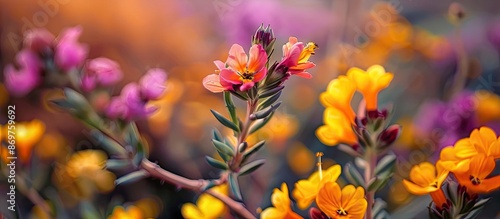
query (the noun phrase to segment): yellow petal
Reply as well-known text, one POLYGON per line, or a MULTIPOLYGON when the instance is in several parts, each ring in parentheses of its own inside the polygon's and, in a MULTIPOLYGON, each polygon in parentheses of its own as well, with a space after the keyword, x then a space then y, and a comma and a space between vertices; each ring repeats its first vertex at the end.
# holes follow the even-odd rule
POLYGON ((455 156, 459 158, 469 158, 477 154, 478 153, 476 149, 469 138, 463 138, 456 142, 454 146, 455 150, 455 156))
POLYGON ((338 184, 334 182, 327 182, 323 187, 318 194, 316 199, 316 203, 320 210, 330 217, 334 218, 337 216, 336 212, 341 206, 341 199, 342 193, 340 188, 338 184))
POLYGON ((205 218, 205 217, 201 211, 199 210, 197 206, 191 203, 187 203, 183 205, 181 209, 181 212, 184 218, 188 219, 193 218, 197 218, 201 219, 205 218))
POLYGON ((286 215, 287 212, 284 212, 273 207, 268 207, 270 208, 267 208, 261 213, 260 218, 263 219, 284 219, 286 215))
POLYGON ((403 184, 407 190, 409 192, 415 195, 424 195, 437 190, 439 188, 431 187, 432 186, 423 187, 415 184, 405 179, 403 180, 403 184))
POLYGON ((422 187, 424 187, 428 186, 434 182, 436 177, 436 170, 434 165, 428 162, 423 162, 417 165, 416 165, 411 169, 410 173, 410 177, 411 181, 418 185, 422 187))
POLYGON ((490 156, 488 157, 483 154, 479 154, 471 158, 470 165, 470 175, 476 177, 480 179, 484 179, 494 170, 495 166, 495 162, 494 158, 490 156))
POLYGON ((497 139, 496 133, 490 128, 488 127, 482 127, 479 129, 474 129, 470 135, 470 140, 471 144, 475 146, 476 150, 480 153, 482 153, 486 154, 491 144, 495 142, 497 139))

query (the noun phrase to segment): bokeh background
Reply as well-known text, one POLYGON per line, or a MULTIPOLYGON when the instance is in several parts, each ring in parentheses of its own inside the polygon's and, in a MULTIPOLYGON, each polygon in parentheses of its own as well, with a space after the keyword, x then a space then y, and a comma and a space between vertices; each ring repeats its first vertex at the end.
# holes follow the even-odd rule
MULTIPOLYGON (((16 1, 0 0, 0 69, 13 62, 15 54, 21 48, 23 32, 31 28, 45 28, 56 35, 67 27, 80 25, 84 31, 79 41, 90 45, 90 58, 103 56, 117 61, 125 74, 124 80, 116 87, 116 94, 125 83, 138 80, 148 67, 164 68, 169 73, 167 95, 156 103, 161 107, 155 115, 139 124, 140 131, 147 137, 152 152, 151 159, 166 169, 189 178, 217 178, 219 173, 206 163, 204 156, 216 154, 210 143, 211 129, 216 128, 230 135, 212 116, 209 109, 224 111, 222 95, 209 92, 201 85, 202 78, 214 72, 213 60, 226 60, 228 50, 234 42, 249 48, 251 36, 260 24, 271 25, 277 38, 274 59, 280 59, 282 45, 293 35, 305 42, 314 41, 320 48, 311 59, 317 66, 310 71, 314 77, 308 80, 295 77, 290 80, 282 97, 283 104, 269 125, 249 138, 252 142, 267 138, 266 149, 257 156, 267 159, 265 167, 240 180, 244 199, 251 212, 269 206, 271 190, 286 181, 290 187, 299 179, 307 177, 315 168, 315 152, 324 151, 324 168, 336 163, 344 164, 352 159, 336 148, 324 146, 315 137, 315 130, 322 122, 323 109, 317 98, 330 81, 354 66, 364 69, 374 64, 380 64, 396 75, 392 84, 380 94, 381 105, 393 105, 396 113, 393 120, 403 125, 403 132, 393 151, 398 157, 398 170, 390 184, 379 196, 388 202, 388 210, 397 218, 425 218, 429 198, 412 196, 402 187, 401 180, 406 177, 412 165, 427 160, 434 161, 438 156, 439 149, 467 136, 473 129, 485 124, 500 132, 500 36, 500 7, 496 1, 459 1, 466 17, 460 26, 450 20, 449 7, 452 1, 412 0, 375 1, 371 0, 307 0, 159 0, 139 1, 58 0, 16 1), (468 70, 465 85, 452 89, 460 54, 466 54, 468 70)), ((198 194, 152 179, 144 180, 95 195, 90 198, 70 192, 57 170, 66 163, 71 154, 81 150, 98 148, 90 138, 87 129, 70 116, 51 107, 46 100, 61 94, 50 88, 38 90, 23 98, 10 97, 2 84, 0 88, 1 124, 6 124, 5 110, 8 104, 16 105, 17 122, 37 120, 41 125, 39 138, 30 149, 30 163, 21 168, 25 178, 31 179, 28 187, 37 189, 42 196, 65 207, 68 217, 75 217, 87 209, 105 212, 116 205, 135 202, 157 218, 181 218, 180 207, 187 202, 194 202, 198 194)), ((21 218, 37 217, 37 208, 25 197, 17 195, 21 218)), ((491 218, 498 214, 500 195, 497 191, 482 214, 481 218, 491 218)), ((1 201, 1 212, 9 218, 14 217, 1 201)), ((2 195, 7 192, 6 178, 2 178, 0 188, 2 195)))

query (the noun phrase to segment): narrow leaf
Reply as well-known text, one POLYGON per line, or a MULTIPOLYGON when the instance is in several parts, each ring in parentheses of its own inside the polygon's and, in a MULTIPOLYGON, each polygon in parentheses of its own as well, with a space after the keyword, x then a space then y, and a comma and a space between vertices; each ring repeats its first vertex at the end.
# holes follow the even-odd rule
POLYGON ((353 163, 347 163, 345 166, 346 172, 345 170, 346 177, 350 182, 356 186, 361 186, 365 187, 365 183, 363 178, 361 174, 358 171, 352 164, 353 163))
POLYGON ((275 94, 280 91, 284 89, 284 86, 280 86, 267 90, 264 91, 259 94, 259 98, 266 98, 275 94))
POLYGON ((235 106, 230 92, 225 91, 224 94, 224 100, 226 108, 227 108, 230 115, 231 119, 233 122, 233 123, 237 123, 238 119, 236 115, 236 108, 235 106))
POLYGON ((211 111, 215 118, 222 124, 227 127, 232 129, 237 132, 239 132, 239 129, 237 125, 226 118, 222 115, 216 111, 211 109, 211 111))
POLYGON ((223 137, 217 129, 213 129, 212 136, 212 138, 218 141, 223 141, 223 137))
POLYGON ((239 186, 237 178, 237 175, 234 173, 232 173, 228 175, 228 181, 231 192, 236 200, 238 201, 242 201, 242 197, 239 186))
POLYGON ((250 127, 250 131, 249 134, 251 134, 257 131, 268 123, 272 117, 274 113, 273 111, 269 116, 263 119, 258 120, 250 127))
POLYGON ((283 91, 280 91, 275 94, 265 99, 260 103, 259 104, 257 108, 258 109, 260 110, 272 105, 274 103, 278 100, 282 92, 283 91))
POLYGON ((254 145, 243 154, 243 156, 242 163, 246 163, 245 162, 249 157, 257 152, 261 149, 262 149, 265 144, 265 140, 262 140, 254 145))
POLYGON ((130 160, 118 159, 108 159, 106 162, 105 168, 109 170, 116 171, 124 170, 132 167, 132 162, 131 164, 130 160))
POLYGON ((116 180, 115 181, 115 185, 119 185, 131 183, 141 180, 149 176, 149 175, 150 174, 143 170, 139 170, 128 174, 119 178, 116 180))
POLYGON ((256 112, 254 114, 250 115, 251 120, 262 119, 268 116, 276 110, 281 105, 281 101, 278 102, 266 108, 256 112))
POLYGON ((207 156, 205 156, 206 159, 209 164, 213 167, 224 170, 227 170, 228 168, 227 164, 217 160, 211 157, 207 156))
POLYGON ((238 173, 240 176, 245 175, 251 173, 261 166, 265 163, 265 161, 264 159, 261 159, 250 162, 242 167, 241 168, 238 173))
POLYGON ((222 153, 228 156, 233 157, 234 155, 234 149, 228 145, 224 143, 214 139, 212 139, 212 142, 216 149, 222 153))
POLYGON ((393 170, 395 166, 396 160, 396 156, 391 154, 387 154, 389 155, 386 155, 380 160, 375 168, 375 175, 380 175, 384 172, 388 171, 393 172, 393 170))
POLYGON ((101 147, 110 154, 121 158, 126 158, 127 156, 127 152, 119 143, 105 135, 101 132, 95 129, 90 131, 90 135, 93 139, 97 141, 97 145, 101 147))

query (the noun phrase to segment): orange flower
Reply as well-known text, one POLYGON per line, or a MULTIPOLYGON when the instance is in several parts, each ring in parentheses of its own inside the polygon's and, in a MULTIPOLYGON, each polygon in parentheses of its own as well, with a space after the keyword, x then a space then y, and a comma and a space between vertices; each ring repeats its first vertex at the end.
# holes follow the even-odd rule
POLYGON ((316 135, 321 142, 325 144, 330 146, 334 146, 340 143, 344 143, 346 144, 353 145, 357 143, 357 138, 352 128, 352 124, 342 111, 336 108, 330 107, 324 111, 324 123, 326 124, 320 127, 316 130, 316 135))
POLYGON ((281 189, 275 188, 271 197, 271 202, 272 200, 273 207, 269 207, 264 210, 260 215, 261 219, 302 219, 302 217, 296 213, 291 210, 290 205, 290 201, 287 184, 282 182, 281 189))
POLYGON ((144 219, 143 214, 141 209, 135 206, 131 205, 125 210, 122 206, 118 206, 114 208, 112 214, 107 218, 110 219, 144 219))
POLYGON ((367 206, 367 202, 365 198, 365 191, 361 186, 356 188, 352 185, 347 185, 342 190, 337 183, 333 182, 327 182, 321 189, 318 194, 316 198, 316 202, 319 208, 328 216, 333 219, 345 218, 352 219, 360 219, 364 217, 366 210, 367 206))
POLYGON ((334 165, 323 172, 320 168, 320 170, 315 172, 307 179, 299 180, 295 185, 295 187, 292 193, 293 196, 297 202, 298 207, 301 209, 306 209, 314 201, 320 190, 327 182, 336 182, 341 173, 341 169, 340 165, 334 165))
POLYGON ((322 104, 326 107, 334 107, 338 109, 343 112, 350 122, 354 123, 355 114, 351 106, 351 100, 356 90, 356 85, 350 80, 345 76, 342 75, 337 78, 331 81, 328 86, 326 92, 323 92, 320 96, 320 100, 322 104))
POLYGON ((495 176, 490 178, 487 178, 495 168, 495 159, 491 156, 487 156, 483 154, 478 154, 470 159, 470 165, 468 171, 463 173, 454 173, 460 184, 461 184, 467 187, 468 191, 476 193, 488 193, 500 187, 500 175, 495 176))
POLYGON ((387 73, 383 67, 379 65, 373 65, 365 71, 361 69, 353 67, 347 71, 347 77, 355 83, 358 90, 363 96, 366 102, 366 108, 368 111, 377 110, 377 97, 379 92, 389 86, 389 85, 392 80, 394 75, 391 73, 387 73))
POLYGON ((462 139, 455 143, 455 148, 456 156, 463 159, 470 158, 478 154, 484 154, 487 156, 492 156, 495 158, 500 158, 500 141, 497 140, 497 136, 495 132, 491 128, 487 127, 482 127, 478 129, 474 129, 471 133, 469 138, 462 139))
POLYGON ((424 162, 420 164, 413 167, 410 172, 410 176, 411 182, 405 179, 403 183, 406 189, 411 193, 417 195, 424 195, 430 193, 431 196, 435 204, 440 208, 446 203, 446 199, 442 190, 441 191, 441 187, 445 179, 447 178, 449 171, 443 168, 442 164, 438 161, 436 167, 432 164, 428 162, 424 162))

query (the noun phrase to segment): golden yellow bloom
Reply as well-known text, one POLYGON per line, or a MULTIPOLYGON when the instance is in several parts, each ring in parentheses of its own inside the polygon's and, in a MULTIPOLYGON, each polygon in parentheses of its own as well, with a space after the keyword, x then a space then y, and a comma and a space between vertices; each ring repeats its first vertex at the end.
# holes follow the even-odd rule
POLYGON ((474 156, 470 160, 470 166, 467 172, 461 173, 454 173, 460 184, 467 187, 468 191, 475 193, 488 193, 500 187, 500 175, 495 176, 490 178, 487 178, 495 168, 495 159, 491 156, 487 156, 483 154, 479 154, 474 156))
POLYGON ((393 78, 393 74, 385 71, 384 67, 377 65, 373 65, 366 70, 366 72, 361 69, 354 67, 349 69, 347 73, 347 77, 355 83, 358 91, 363 95, 366 102, 366 109, 369 111, 377 109, 377 97, 379 92, 385 88, 388 87, 393 78))
POLYGON ((282 183, 281 190, 277 188, 274 189, 272 194, 271 199, 273 206, 267 208, 261 213, 260 218, 263 219, 302 219, 302 217, 291 210, 290 205, 290 201, 288 189, 286 183, 282 183))
POLYGON ((417 195, 421 195, 430 194, 434 202, 439 209, 442 205, 446 203, 446 198, 442 190, 441 191, 441 186, 445 179, 447 178, 449 171, 443 168, 442 164, 438 161, 436 167, 432 164, 428 162, 424 162, 414 166, 410 172, 410 178, 411 182, 405 179, 403 180, 403 184, 408 191, 413 194, 417 195))
POLYGON ((112 214, 107 218, 110 219, 144 219, 143 214, 141 209, 133 205, 130 205, 132 206, 128 206, 125 210, 122 206, 118 206, 114 208, 112 214))
POLYGON ((320 100, 322 104, 326 107, 333 107, 338 109, 345 114, 348 120, 354 124, 355 114, 351 106, 351 100, 356 90, 356 85, 350 80, 345 76, 342 75, 337 78, 331 81, 328 86, 326 92, 323 92, 320 96, 320 100))
POLYGON ((294 198, 297 202, 298 207, 301 209, 305 209, 315 200, 318 193, 323 186, 328 182, 336 182, 336 181, 341 173, 341 169, 340 165, 333 165, 333 166, 324 171, 320 170, 315 172, 307 179, 300 180, 296 183, 292 194, 294 198))
POLYGON ((485 123, 494 120, 499 120, 500 118, 500 97, 496 95, 495 94, 484 90, 481 90, 476 92, 474 96, 477 100, 476 113, 480 123, 484 124, 485 123))
MULTIPOLYGON (((226 212, 226 208, 225 204, 218 199, 206 193, 201 194, 196 202, 196 205, 189 203, 184 204, 181 209, 181 212, 184 218, 189 219, 213 219, 222 217, 225 212, 226 212)), ((218 193, 226 195, 228 194, 228 188, 227 184, 222 184, 211 189, 218 193)))
POLYGON ((465 159, 470 158, 478 154, 484 154, 487 156, 492 156, 495 158, 500 158, 500 142, 497 138, 496 134, 491 128, 487 127, 482 127, 472 131, 469 138, 465 138, 460 140, 456 142, 454 147, 456 154, 455 154, 458 158, 465 159))
POLYGON ((321 142, 325 144, 330 146, 334 146, 341 143, 352 145, 357 143, 357 138, 352 128, 352 124, 344 114, 337 108, 330 107, 325 109, 324 114, 324 123, 326 124, 320 127, 316 130, 316 135, 321 142))
POLYGON ((470 159, 462 159, 457 157, 456 155, 455 148, 452 146, 448 146, 444 148, 443 148, 440 153, 440 161, 443 167, 451 172, 463 172, 467 171, 469 167, 470 159))
MULTIPOLYGON (((29 122, 20 122, 15 125, 15 130, 9 130, 15 132, 15 138, 17 153, 17 157, 24 162, 29 161, 33 147, 41 138, 45 131, 45 124, 41 121, 36 119, 29 122)), ((3 127, 7 128, 8 126, 3 127)), ((3 137, 6 138, 7 136, 3 137)))
POLYGON ((356 188, 352 185, 347 185, 342 190, 337 183, 333 182, 328 182, 322 187, 317 196, 316 201, 317 206, 328 216, 333 219, 345 218, 352 219, 360 219, 364 217, 366 210, 367 206, 367 202, 365 198, 365 193, 364 189, 360 186, 356 188))

